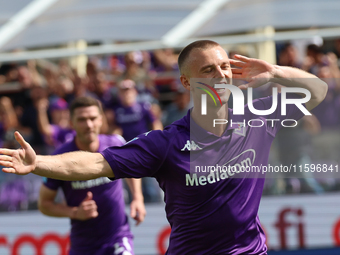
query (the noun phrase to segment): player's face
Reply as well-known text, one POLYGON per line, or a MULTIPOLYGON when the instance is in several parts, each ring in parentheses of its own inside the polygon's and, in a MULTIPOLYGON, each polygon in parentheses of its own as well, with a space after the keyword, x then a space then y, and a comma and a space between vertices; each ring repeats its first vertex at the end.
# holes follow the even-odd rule
POLYGON ((98 107, 96 106, 90 106, 88 107, 80 107, 75 109, 71 120, 72 128, 76 131, 77 135, 77 138, 82 142, 86 144, 88 144, 98 139, 98 134, 100 133, 100 129, 102 125, 102 116, 98 107))
POLYGON ((135 101, 136 103, 137 95, 137 90, 134 88, 128 88, 124 89, 119 89, 118 94, 121 101, 123 105, 129 106, 134 105, 135 101))
MULTIPOLYGON (((224 49, 218 45, 217 47, 213 47, 203 50, 196 50, 196 49, 191 52, 186 66, 186 70, 185 74, 181 76, 181 80, 184 86, 192 91, 195 98, 195 95, 199 97, 203 93, 204 93, 201 89, 197 89, 197 87, 203 87, 196 83, 202 78, 202 82, 212 87, 213 87, 217 84, 223 83, 228 84, 232 84, 232 73, 228 56, 224 49)), ((225 89, 216 89, 216 90, 222 101, 222 102, 226 103, 228 100, 230 95, 230 91, 225 89)))

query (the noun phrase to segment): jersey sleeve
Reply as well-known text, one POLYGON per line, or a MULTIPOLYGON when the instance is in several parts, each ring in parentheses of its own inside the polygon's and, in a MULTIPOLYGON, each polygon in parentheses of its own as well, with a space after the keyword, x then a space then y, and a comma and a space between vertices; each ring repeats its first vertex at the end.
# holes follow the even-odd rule
POLYGON ((121 146, 125 144, 126 144, 126 140, 120 135, 119 134, 115 134, 116 139, 117 137, 117 143, 116 141, 117 145, 114 146, 121 146))
POLYGON ((63 181, 49 178, 43 177, 43 185, 44 185, 48 188, 52 190, 58 190, 59 187, 61 187, 63 181))
POLYGON ((123 146, 119 147, 109 147, 101 153, 109 164, 115 176, 115 179, 122 178, 134 178, 151 177, 156 175, 160 169, 167 154, 170 145, 167 136, 163 131, 155 130, 140 135, 133 139, 123 146))
MULTIPOLYGON (((267 131, 274 137, 278 131, 284 126, 289 126, 295 123, 293 120, 297 121, 301 119, 305 114, 294 104, 286 104, 286 113, 284 116, 282 113, 282 103, 281 94, 278 94, 277 107, 275 111, 269 115, 264 116, 267 121, 267 131)), ((253 105, 255 109, 260 110, 266 110, 271 108, 273 103, 273 96, 268 96, 268 97, 257 99, 253 101, 253 105)), ((287 98, 292 99, 302 99, 299 95, 291 93, 287 95, 287 98)), ((302 104, 304 108, 306 104, 302 104)))

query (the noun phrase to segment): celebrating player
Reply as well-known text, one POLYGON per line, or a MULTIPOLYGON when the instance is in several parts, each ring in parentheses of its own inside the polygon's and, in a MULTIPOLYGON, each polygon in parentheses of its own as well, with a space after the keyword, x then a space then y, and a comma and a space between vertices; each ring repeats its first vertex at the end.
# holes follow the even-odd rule
MULTIPOLYGON (((255 117, 246 105, 243 116, 234 114, 227 104, 231 91, 217 88, 216 92, 221 100, 220 104, 207 103, 206 115, 202 115, 201 95, 203 91, 194 78, 217 81, 221 83, 230 83, 233 76, 248 81, 240 88, 257 87, 271 81, 278 82, 285 86, 305 88, 310 91, 311 99, 304 105, 309 111, 324 99, 328 86, 315 76, 294 68, 275 66, 261 60, 236 55, 234 60, 230 59, 222 47, 215 42, 203 40, 194 42, 184 48, 179 56, 180 79, 184 87, 192 92, 194 105, 187 115, 161 131, 152 131, 141 135, 121 147, 111 147, 100 153, 80 152, 73 152, 55 156, 36 156, 30 145, 16 132, 15 137, 22 147, 18 150, 1 149, 0 164, 4 166, 3 172, 21 174, 31 173, 56 179, 71 180, 84 180, 101 177, 120 178, 138 178, 146 176, 154 176, 165 193, 166 211, 167 217, 172 229, 167 254, 266 254, 265 237, 257 215, 264 182, 264 178, 232 178, 236 173, 226 172, 206 175, 192 172, 198 166, 207 165, 240 165, 247 163, 254 166, 267 165, 270 146, 283 118, 298 120, 304 114, 293 104, 287 105, 287 116, 281 116, 281 105, 279 101, 276 111, 266 117, 278 120, 274 123, 266 122, 262 127, 249 127, 226 124, 212 125, 214 119, 222 119, 238 121, 251 119, 255 117), (232 69, 231 64, 238 68, 232 69)), ((271 108, 272 97, 253 101, 254 108, 260 110, 271 108)), ((213 86, 208 82, 205 86, 213 86)))

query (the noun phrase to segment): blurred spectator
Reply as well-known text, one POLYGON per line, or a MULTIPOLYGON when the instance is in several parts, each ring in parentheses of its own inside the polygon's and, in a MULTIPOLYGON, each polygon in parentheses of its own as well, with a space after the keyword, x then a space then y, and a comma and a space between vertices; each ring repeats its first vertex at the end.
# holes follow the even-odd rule
POLYGON ((32 103, 24 108, 23 111, 20 121, 23 126, 28 128, 32 131, 32 135, 30 139, 28 139, 31 143, 32 145, 39 153, 46 154, 45 148, 46 144, 42 135, 39 130, 38 125, 38 114, 36 105, 40 99, 48 97, 47 96, 47 92, 44 88, 37 86, 33 86, 29 91, 30 99, 32 103))
POLYGON ((309 46, 308 44, 306 51, 307 55, 305 58, 301 68, 306 71, 311 73, 315 75, 319 72, 319 68, 320 68, 329 64, 328 63, 326 56, 323 52, 321 47, 314 44, 310 44, 309 46))
POLYGON ((186 91, 188 90, 177 90, 174 102, 168 106, 165 110, 165 113, 163 118, 163 122, 164 126, 166 126, 181 118, 187 114, 187 112, 191 106, 190 101, 190 92, 186 91))
POLYGON ((67 60, 63 60, 63 59, 59 61, 59 66, 58 70, 59 70, 58 76, 61 77, 66 77, 70 79, 70 80, 74 80, 74 74, 72 69, 68 63, 67 60))
POLYGON ((141 52, 137 51, 133 52, 130 52, 125 55, 125 63, 126 69, 120 78, 120 80, 122 80, 129 79, 134 81, 137 89, 142 91, 147 88, 149 88, 153 86, 152 81, 149 76, 148 71, 141 67, 141 65, 143 61, 143 56, 141 52))
POLYGON ((72 101, 72 100, 74 97, 73 93, 74 91, 74 86, 73 82, 70 78, 62 76, 60 76, 57 80, 57 81, 52 92, 53 94, 54 95, 60 98, 62 98, 66 100, 68 102, 72 101))
POLYGON ((322 131, 318 136, 313 137, 312 141, 313 143, 313 158, 317 161, 322 163, 331 164, 339 162, 340 158, 339 152, 340 150, 340 138, 339 134, 340 124, 340 71, 337 62, 337 56, 333 53, 329 53, 326 55, 329 65, 319 68, 318 76, 328 84, 328 89, 327 94, 323 102, 311 111, 318 119, 321 125, 322 131))
POLYGON ((10 147, 14 148, 13 147, 12 141, 14 140, 9 138, 13 137, 14 131, 19 128, 19 123, 10 98, 6 97, 1 97, 0 100, 0 146, 10 147))
MULTIPOLYGON (((122 81, 118 84, 118 91, 119 103, 114 106, 114 119, 116 128, 112 131, 115 133, 121 133, 125 140, 129 141, 137 136, 150 130, 163 129, 161 121, 152 114, 150 103, 143 102, 143 103, 137 101, 137 93, 135 82, 132 80, 127 79, 122 81)), ((142 182, 142 186, 145 202, 157 202, 161 201, 161 191, 155 179, 151 178, 143 178, 142 182)))
POLYGON ((160 71, 174 71, 178 70, 177 61, 178 56, 175 54, 174 53, 173 49, 170 48, 166 49, 154 50, 154 56, 156 64, 156 65, 155 69, 159 72, 160 71))
POLYGON ((138 93, 134 81, 126 79, 120 82, 118 86, 118 92, 119 102, 113 107, 114 113, 114 120, 117 128, 121 128, 122 136, 128 141, 140 134, 149 131, 150 129, 154 130, 163 128, 161 121, 157 119, 153 115, 151 111, 151 103, 142 102, 137 102, 137 97, 138 93))
POLYGON ((284 45, 280 53, 279 52, 278 65, 279 65, 295 67, 297 68, 301 68, 302 64, 299 62, 298 57, 297 51, 295 47, 290 43, 288 43, 284 45))
MULTIPOLYGON (((177 80, 179 76, 179 71, 177 63, 178 55, 174 53, 173 49, 161 49, 159 50, 155 50, 152 55, 152 60, 154 64, 154 70, 157 74, 155 78, 155 84, 160 95, 165 94, 171 92, 178 90, 178 84, 177 80)), ((165 97, 163 101, 165 105, 171 103, 171 100, 166 100, 169 98, 165 97)))
MULTIPOLYGON (((298 166, 312 163, 310 155, 311 153, 311 136, 320 133, 320 125, 315 116, 304 116, 299 122, 298 126, 294 128, 286 127, 282 128, 277 134, 276 138, 279 160, 283 166, 288 166, 292 165, 298 166)), ((291 173, 289 178, 284 178, 283 180, 284 186, 277 185, 278 183, 276 182, 273 192, 274 194, 309 193, 321 193, 325 191, 316 180, 311 172, 305 172, 301 173, 298 171, 295 173, 291 173)), ((279 181, 279 179, 275 181, 279 181)))
POLYGON ((0 208, 3 210, 10 211, 27 210, 28 206, 28 202, 29 182, 27 181, 19 179, 11 181, 10 181, 6 183, 0 187, 0 203, 1 207, 0 208))
POLYGON ((111 85, 109 81, 107 80, 106 75, 104 72, 98 72, 96 76, 96 79, 94 83, 94 93, 101 102, 102 104, 105 108, 109 106, 114 99, 113 100, 113 95, 111 92, 111 85))
POLYGON ((72 139, 74 135, 74 132, 69 125, 70 121, 68 106, 67 102, 61 98, 57 98, 53 99, 49 108, 49 103, 47 98, 39 99, 36 105, 38 113, 38 124, 39 130, 43 135, 47 144, 51 146, 53 150, 59 146, 72 139), (52 121, 50 125, 47 112, 48 108, 50 112, 52 121))
POLYGON ((334 63, 329 66, 324 66, 319 69, 318 73, 318 77, 324 80, 328 85, 328 89, 326 97, 323 102, 320 103, 317 107, 312 110, 313 114, 317 117, 320 122, 322 129, 336 128, 340 128, 340 80, 339 69, 335 63, 335 67, 331 67, 334 63))
POLYGON ((334 52, 339 60, 340 57, 340 39, 336 39, 334 43, 334 49, 335 47, 334 52))

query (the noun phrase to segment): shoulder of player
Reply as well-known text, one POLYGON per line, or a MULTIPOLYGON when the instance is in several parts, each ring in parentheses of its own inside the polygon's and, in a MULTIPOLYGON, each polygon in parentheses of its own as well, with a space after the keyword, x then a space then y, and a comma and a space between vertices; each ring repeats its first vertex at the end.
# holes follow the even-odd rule
POLYGON ((53 153, 54 155, 59 154, 65 153, 78 150, 74 145, 74 139, 73 139, 69 141, 65 143, 64 143, 58 147, 57 147, 53 153))
POLYGON ((100 134, 99 137, 100 140, 105 142, 107 145, 108 146, 120 146, 125 144, 126 142, 126 141, 121 135, 117 134, 109 134, 111 135, 105 134, 100 134))
POLYGON ((182 126, 174 125, 172 124, 165 127, 164 130, 155 130, 145 133, 145 136, 150 136, 150 138, 154 138, 155 141, 157 141, 157 139, 163 139, 169 142, 170 143, 172 143, 172 141, 180 139, 178 138, 180 137, 187 136, 187 135, 189 131, 185 128, 182 126))
POLYGON ((143 109, 149 111, 150 110, 152 105, 150 104, 152 103, 148 102, 142 101, 144 102, 138 102, 138 103, 142 108, 143 109))

